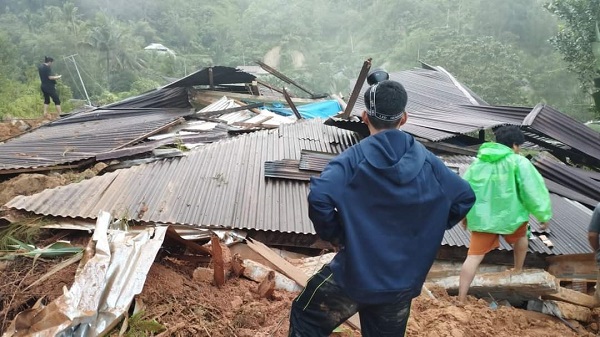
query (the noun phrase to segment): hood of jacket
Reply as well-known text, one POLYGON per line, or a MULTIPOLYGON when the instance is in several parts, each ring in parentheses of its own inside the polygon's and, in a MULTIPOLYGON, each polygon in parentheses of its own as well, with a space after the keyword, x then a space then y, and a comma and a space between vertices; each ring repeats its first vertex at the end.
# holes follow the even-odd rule
POLYGON ((388 178, 403 184, 413 180, 419 173, 426 159, 426 151, 423 145, 415 141, 413 137, 406 133, 399 130, 386 130, 370 136, 360 143, 366 161, 388 178))
POLYGON ((500 160, 514 153, 513 149, 510 148, 502 144, 494 142, 488 142, 481 145, 478 152, 477 156, 481 161, 488 162, 495 162, 500 160))

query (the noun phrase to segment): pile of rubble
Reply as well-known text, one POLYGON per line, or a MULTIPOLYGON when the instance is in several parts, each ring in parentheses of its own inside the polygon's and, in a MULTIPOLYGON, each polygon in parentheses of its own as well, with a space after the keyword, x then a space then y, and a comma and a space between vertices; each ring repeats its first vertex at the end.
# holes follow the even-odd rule
MULTIPOLYGON (((367 61, 348 100, 314 94, 263 63, 268 72, 309 96, 296 97, 240 70, 226 67, 208 67, 153 91, 106 106, 80 111, 50 122, 42 118, 38 123, 10 122, 0 129, 0 191, 2 214, 0 218, 0 314, 4 336, 53 335, 62 330, 75 335, 85 334, 181 336, 286 336, 289 305, 311 275, 331 259, 330 245, 317 237, 308 218, 306 197, 310 177, 319 174, 331 159, 366 136, 365 125, 355 117, 365 108, 361 97, 367 61)), ((593 293, 597 270, 587 241, 586 228, 593 207, 600 201, 600 135, 543 103, 533 108, 490 106, 457 81, 445 69, 425 65, 421 68, 389 74, 391 78, 404 83, 409 95, 410 121, 403 127, 459 174, 464 172, 490 128, 510 124, 523 128, 535 165, 545 178, 553 203, 552 233, 544 230, 532 219, 527 272, 516 274, 505 271, 512 262, 511 247, 502 241, 500 249, 489 253, 471 289, 473 296, 465 305, 456 302, 457 274, 469 244, 468 233, 458 225, 447 231, 421 296, 414 300, 407 336, 549 336, 582 336, 598 333, 598 308, 593 293)), ((334 332, 338 336, 356 336, 361 326, 356 315, 334 332)))
MULTIPOLYGON (((40 248, 36 257, 24 256, 25 248, 14 249, 11 261, 2 262, 0 314, 3 318, 4 336, 53 336, 63 330, 80 336, 86 331, 95 331, 92 335, 221 336, 286 336, 291 302, 311 275, 332 258, 332 253, 312 257, 268 247, 258 241, 243 237, 240 232, 222 231, 208 233, 210 239, 200 233, 180 232, 192 240, 184 239, 174 227, 166 226, 124 229, 123 223, 102 212, 91 235, 79 230, 48 230, 39 243, 48 247, 59 238, 67 239, 74 251, 63 250, 63 258, 51 258, 53 250, 40 248)), ((440 285, 448 282, 448 277, 439 277, 443 265, 435 264, 423 294, 414 300, 406 336, 540 336, 593 336, 598 330, 599 311, 590 311, 588 317, 558 318, 541 313, 512 307, 507 301, 494 301, 469 297, 468 303, 462 305, 440 285)), ((542 277, 548 278, 543 271, 531 270, 524 273, 520 283, 515 274, 509 286, 489 279, 506 277, 510 273, 504 272, 482 275, 474 283, 474 290, 494 292, 502 298, 502 290, 528 297, 532 292, 558 288, 558 283, 542 285, 536 283, 542 277), (489 280, 485 289, 480 285, 484 279, 489 280)), ((335 336, 355 336, 360 328, 358 320, 354 317, 336 331, 335 336)))

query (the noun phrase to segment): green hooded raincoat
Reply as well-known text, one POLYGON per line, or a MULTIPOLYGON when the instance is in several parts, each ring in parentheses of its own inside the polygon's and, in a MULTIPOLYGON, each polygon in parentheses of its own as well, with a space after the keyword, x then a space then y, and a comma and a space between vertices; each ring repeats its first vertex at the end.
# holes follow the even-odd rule
POLYGON ((528 159, 516 153, 510 148, 499 143, 489 142, 481 145, 477 158, 467 171, 463 178, 468 181, 476 195, 476 202, 467 216, 467 225, 469 230, 479 232, 502 234, 512 234, 525 222, 529 221, 529 214, 533 214, 540 222, 548 222, 552 216, 551 204, 549 194, 542 177, 528 159))

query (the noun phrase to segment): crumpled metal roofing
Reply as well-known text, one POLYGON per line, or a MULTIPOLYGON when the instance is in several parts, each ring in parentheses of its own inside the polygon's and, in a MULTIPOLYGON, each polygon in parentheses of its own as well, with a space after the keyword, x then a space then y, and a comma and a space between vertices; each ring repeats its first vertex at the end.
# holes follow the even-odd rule
POLYGON ((101 107, 101 109, 112 110, 119 108, 125 108, 129 109, 138 108, 191 108, 192 106, 189 101, 188 96, 188 89, 181 87, 173 87, 171 88, 158 88, 147 92, 137 96, 132 97, 110 104, 101 107))
POLYGON ((212 72, 213 81, 213 85, 227 84, 250 83, 256 79, 256 77, 239 69, 223 66, 213 66, 204 68, 163 87, 165 88, 184 87, 188 87, 204 85, 210 85, 210 72, 212 72))
POLYGON ((260 131, 211 144, 189 152, 186 157, 164 160, 117 171, 74 184, 44 191, 32 196, 19 196, 10 201, 6 206, 40 214, 66 217, 95 218, 100 210, 105 210, 117 217, 126 217, 143 221, 211 227, 250 228, 259 230, 304 233, 315 233, 306 211, 308 187, 306 182, 264 178, 264 162, 287 159, 299 160, 302 149, 325 152, 338 153, 357 142, 355 133, 324 125, 318 120, 305 120, 293 124, 283 125, 278 129, 260 131))
POLYGON ((557 140, 569 146, 573 149, 584 153, 600 161, 600 133, 579 122, 567 115, 545 104, 538 104, 523 121, 523 125, 528 127, 549 137, 557 140))
POLYGON ((594 205, 600 202, 600 182, 593 177, 599 177, 597 172, 581 170, 575 167, 569 166, 543 153, 534 158, 533 162, 536 167, 544 177, 553 181, 567 188, 593 200, 592 204, 594 205))
MULTIPOLYGON (((549 223, 550 233, 544 233, 555 246, 552 248, 547 247, 538 236, 541 234, 538 221, 533 217, 529 218, 532 230, 532 235, 529 241, 529 251, 532 252, 553 255, 561 255, 590 253, 592 252, 587 239, 587 227, 591 219, 592 211, 584 206, 578 203, 551 193, 551 197, 553 212, 553 217, 549 223)), ((470 238, 470 234, 459 225, 455 225, 451 230, 446 231, 442 244, 444 245, 460 247, 469 247, 470 238)), ((502 240, 500 249, 507 250, 512 250, 512 247, 502 240)))
MULTIPOLYGON (((520 125, 523 120, 530 112, 532 108, 520 107, 490 106, 457 81, 447 72, 440 67, 425 69, 416 69, 398 72, 390 73, 390 79, 402 83, 408 93, 408 101, 406 109, 409 118, 406 124, 402 126, 403 130, 417 137, 433 141, 440 141, 451 138, 457 135, 505 125, 520 125)), ((352 114, 358 116, 366 109, 363 95, 369 85, 364 84, 354 106, 352 114)), ((345 122, 340 121, 336 126, 343 127, 353 127, 345 122)))
POLYGON ((0 145, 0 174, 23 171, 34 171, 38 169, 71 163, 94 158, 96 154, 121 148, 134 143, 171 125, 182 122, 181 116, 190 113, 186 108, 185 110, 154 111, 117 118, 107 119, 78 119, 68 123, 50 123, 31 132, 12 139, 0 145))

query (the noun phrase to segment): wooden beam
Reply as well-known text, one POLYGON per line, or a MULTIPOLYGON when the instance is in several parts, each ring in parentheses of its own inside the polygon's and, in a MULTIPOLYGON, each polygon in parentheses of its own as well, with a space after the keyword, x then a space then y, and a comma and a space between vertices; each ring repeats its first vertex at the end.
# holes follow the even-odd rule
POLYGON ((350 116, 362 87, 366 79, 371 66, 371 58, 368 58, 363 64, 362 68, 360 72, 350 97, 346 107, 343 113, 340 118, 346 119, 350 116))
MULTIPOLYGON (((246 94, 226 92, 222 91, 208 90, 197 90, 192 98, 193 101, 208 105, 217 101, 224 96, 233 99, 245 101, 268 103, 278 102, 282 102, 282 99, 280 98, 268 96, 258 96, 246 94)), ((298 105, 307 104, 322 101, 322 99, 318 99, 296 98, 292 97, 293 102, 298 105)))
POLYGON ((207 256, 211 256, 213 252, 209 249, 192 241, 182 238, 174 226, 169 226, 165 234, 167 239, 184 246, 191 251, 207 256))
POLYGON ((598 300, 593 296, 588 295, 580 292, 562 287, 560 287, 558 293, 543 295, 541 299, 556 300, 561 301, 589 308, 594 308, 600 306, 598 300))
POLYGON ((221 288, 225 283, 225 277, 224 262, 222 250, 218 236, 214 235, 211 237, 212 255, 212 259, 214 274, 214 280, 216 287, 221 288))
POLYGON ((229 113, 234 112, 246 110, 250 110, 254 108, 262 107, 265 104, 261 103, 257 103, 247 104, 241 103, 238 101, 235 102, 241 105, 240 106, 221 110, 211 111, 203 111, 205 112, 199 111, 194 113, 187 116, 185 117, 194 118, 197 116, 207 117, 229 113))
POLYGON ((593 280, 597 279, 598 271, 598 267, 595 260, 594 253, 589 253, 585 254, 576 254, 560 256, 554 256, 546 258, 549 264, 547 271, 558 278, 565 279, 569 278, 588 279, 593 280))
MULTIPOLYGON (((521 303, 525 301, 539 298, 540 296, 558 293, 559 289, 558 283, 554 276, 542 270, 536 269, 531 270, 526 270, 520 273, 516 273, 508 271, 497 273, 480 274, 476 276, 471 285, 469 293, 478 297, 485 297, 490 294, 497 300, 504 299, 515 304, 521 303)), ((449 294, 455 294, 458 292, 459 280, 459 276, 453 276, 445 278, 431 281, 432 284, 442 286, 447 290, 449 294)))
MULTIPOLYGON (((260 242, 249 238, 247 238, 246 242, 250 248, 268 260, 281 272, 295 281, 304 288, 309 280, 309 276, 280 256, 268 247, 260 242)), ((346 321, 353 328, 360 330, 360 321, 357 313, 346 321)))
POLYGON ((285 87, 283 90, 284 99, 285 97, 286 101, 290 107, 297 119, 298 120, 299 120, 303 119, 302 115, 299 112, 297 108, 291 99, 291 97, 288 93, 285 87))
POLYGON ((300 85, 294 81, 277 70, 264 63, 260 61, 256 61, 257 64, 266 71, 280 79, 285 82, 294 86, 308 94, 312 97, 316 97, 318 95, 316 95, 300 85))

